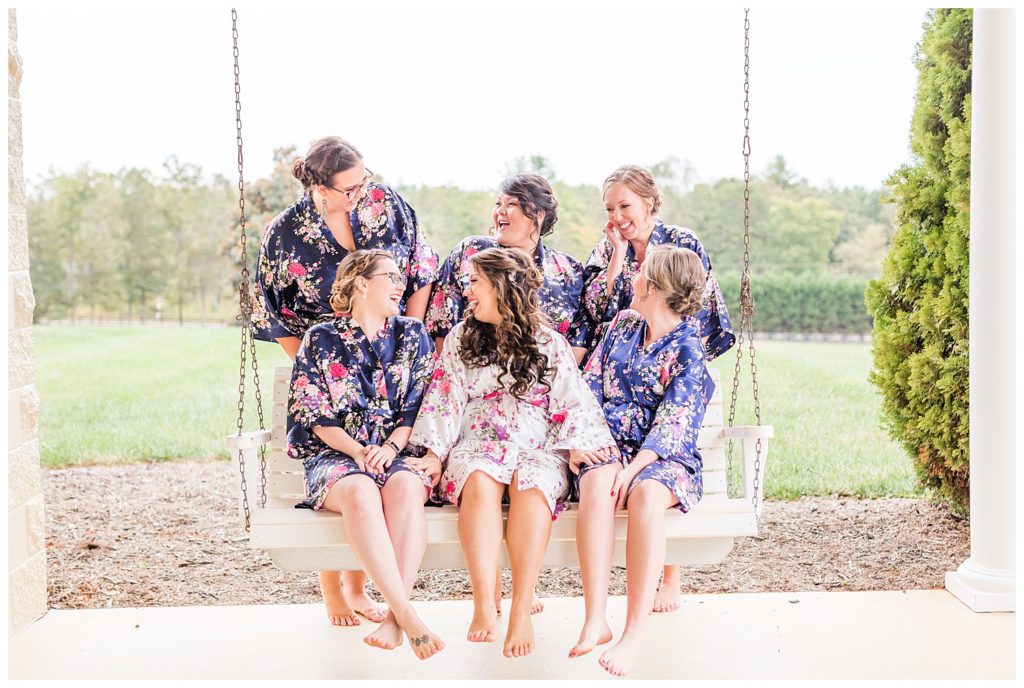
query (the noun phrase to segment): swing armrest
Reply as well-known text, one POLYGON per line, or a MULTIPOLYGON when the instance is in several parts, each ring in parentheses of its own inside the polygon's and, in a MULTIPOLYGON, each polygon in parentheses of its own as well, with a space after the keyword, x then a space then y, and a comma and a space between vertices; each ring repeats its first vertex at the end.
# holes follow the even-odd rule
POLYGON ((742 426, 724 427, 722 431, 724 439, 766 439, 774 436, 774 427, 770 425, 761 425, 759 426, 742 426))
POLYGON ((270 442, 271 430, 259 430, 250 432, 232 435, 226 437, 226 442, 229 450, 234 451, 257 448, 270 442))

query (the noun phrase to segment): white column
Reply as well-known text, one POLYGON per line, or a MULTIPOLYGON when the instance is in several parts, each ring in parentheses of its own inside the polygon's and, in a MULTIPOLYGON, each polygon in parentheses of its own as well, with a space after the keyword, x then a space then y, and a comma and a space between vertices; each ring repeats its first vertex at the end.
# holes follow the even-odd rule
POLYGON ((1015 356, 1012 324, 1014 315, 1015 201, 1015 14, 1011 9, 978 9, 974 10, 971 175, 970 280, 970 509, 971 555, 956 571, 946 573, 946 588, 975 612, 1015 611, 1015 484, 1014 443, 1016 434, 1014 406, 1015 356))

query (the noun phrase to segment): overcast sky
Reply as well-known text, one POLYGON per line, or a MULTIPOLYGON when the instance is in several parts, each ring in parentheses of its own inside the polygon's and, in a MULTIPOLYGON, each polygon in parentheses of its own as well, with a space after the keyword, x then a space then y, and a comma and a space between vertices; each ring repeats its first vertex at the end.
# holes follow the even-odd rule
MULTIPOLYGON (((268 174, 273 148, 292 144, 302 151, 319 135, 341 134, 362 150, 368 166, 389 181, 493 189, 507 163, 521 155, 547 156, 562 180, 598 184, 614 168, 628 161, 646 165, 673 156, 689 162, 703 180, 742 175, 743 9, 697 9, 664 2, 547 2, 340 2, 327 6, 239 7, 243 127, 247 179, 268 174)), ((233 178, 236 174, 230 5, 100 8, 36 5, 18 9, 19 47, 23 60, 24 165, 29 181, 50 169, 67 172, 86 162, 103 171, 136 166, 157 170, 168 155, 233 178)), ((883 10, 754 8, 751 12, 751 118, 754 171, 760 171, 772 156, 782 153, 795 171, 815 183, 875 187, 909 156, 908 135, 917 78, 912 59, 926 10, 893 5, 883 10)))

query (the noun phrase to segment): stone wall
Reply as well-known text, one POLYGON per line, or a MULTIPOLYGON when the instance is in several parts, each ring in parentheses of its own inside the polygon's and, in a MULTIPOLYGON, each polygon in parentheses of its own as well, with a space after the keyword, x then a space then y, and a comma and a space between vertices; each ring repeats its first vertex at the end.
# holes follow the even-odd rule
POLYGON ((17 50, 17 30, 15 9, 9 9, 9 203, 8 216, 9 402, 8 422, 9 442, 9 479, 8 498, 9 520, 9 581, 8 585, 9 637, 46 612, 47 594, 42 480, 37 424, 39 403, 35 390, 35 360, 31 326, 35 302, 29 272, 29 256, 22 154, 22 123, 19 93, 22 74, 22 62, 17 50))

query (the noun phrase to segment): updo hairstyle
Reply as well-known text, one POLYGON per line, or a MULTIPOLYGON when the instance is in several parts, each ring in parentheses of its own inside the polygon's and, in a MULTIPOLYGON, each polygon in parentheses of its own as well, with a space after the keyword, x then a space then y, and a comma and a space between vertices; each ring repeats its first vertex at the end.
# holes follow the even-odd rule
POLYGON ((314 186, 322 185, 329 186, 335 174, 350 169, 362 161, 362 154, 352 145, 340 137, 330 136, 319 139, 311 146, 304 157, 296 157, 291 164, 291 173, 302 185, 307 193, 314 186))
POLYGON ((388 259, 394 260, 393 256, 387 251, 379 249, 360 249, 350 253, 340 262, 330 294, 330 305, 335 313, 351 313, 356 278, 361 277, 368 279, 378 268, 383 260, 388 259))
POLYGON ((694 315, 701 310, 706 281, 706 274, 700 258, 691 250, 669 244, 659 244, 649 248, 645 259, 641 267, 641 271, 647 282, 659 292, 671 310, 683 317, 694 315))

